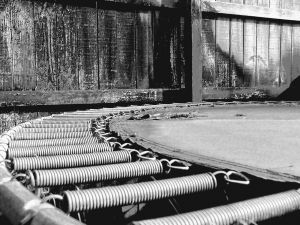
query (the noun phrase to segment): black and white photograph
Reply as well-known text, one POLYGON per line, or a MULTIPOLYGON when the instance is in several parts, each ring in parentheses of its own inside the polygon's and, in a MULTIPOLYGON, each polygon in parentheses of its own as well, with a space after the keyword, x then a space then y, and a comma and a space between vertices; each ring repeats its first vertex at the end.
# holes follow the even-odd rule
POLYGON ((300 225, 300 0, 0 0, 0 225, 300 225))

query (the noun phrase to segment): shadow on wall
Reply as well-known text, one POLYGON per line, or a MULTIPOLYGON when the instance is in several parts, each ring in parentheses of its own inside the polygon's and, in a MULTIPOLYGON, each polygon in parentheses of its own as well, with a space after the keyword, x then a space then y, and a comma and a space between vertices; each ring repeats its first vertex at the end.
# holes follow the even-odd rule
MULTIPOLYGON (((286 45, 282 55, 281 63, 271 63, 272 61, 261 56, 262 55, 257 54, 245 57, 245 50, 243 49, 235 50, 235 54, 229 54, 229 48, 233 49, 233 46, 229 47, 227 42, 222 46, 219 45, 216 40, 216 34, 214 22, 215 17, 210 17, 207 15, 203 21, 203 25, 202 38, 204 58, 203 63, 203 87, 224 88, 256 88, 258 89, 263 86, 271 89, 278 88, 282 86, 286 86, 290 84, 292 80, 292 73, 300 74, 300 66, 296 69, 297 65, 293 66, 293 71, 292 70, 292 62, 300 62, 300 51, 293 50, 293 56, 290 55, 291 50, 286 45)), ((242 33, 234 33, 238 40, 241 40, 242 33)), ((239 45, 243 48, 243 43, 235 44, 235 48, 239 45)), ((253 47, 251 43, 247 43, 249 48, 253 47)), ((253 42, 253 46, 257 43, 253 42)))
POLYGON ((300 76, 297 77, 297 78, 292 81, 288 89, 284 91, 284 92, 277 97, 277 100, 284 100, 295 101, 299 101, 300 99, 300 76))

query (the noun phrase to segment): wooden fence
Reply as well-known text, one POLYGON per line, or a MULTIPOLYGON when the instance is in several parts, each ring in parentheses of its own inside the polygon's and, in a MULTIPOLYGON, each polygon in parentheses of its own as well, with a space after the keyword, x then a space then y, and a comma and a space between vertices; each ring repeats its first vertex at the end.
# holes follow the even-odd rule
POLYGON ((252 95, 256 92, 264 92, 263 94, 269 96, 277 96, 284 92, 290 85, 300 74, 300 22, 299 20, 300 0, 218 0, 216 1, 203 1, 202 10, 204 11, 203 18, 202 40, 203 46, 203 87, 204 97, 209 98, 242 98, 248 95, 252 95))
POLYGON ((300 29, 300 0, 137 0, 133 1, 125 0, 110 1, 106 0, 71 1, 51 0, 0 0, 0 102, 6 105, 13 101, 15 105, 22 104, 32 105, 47 104, 70 104, 142 101, 163 101, 165 96, 176 97, 183 93, 187 96, 186 100, 198 101, 202 99, 239 99, 255 97, 275 97, 287 90, 300 73, 300 29), (165 89, 179 91, 176 95, 163 93, 165 89))

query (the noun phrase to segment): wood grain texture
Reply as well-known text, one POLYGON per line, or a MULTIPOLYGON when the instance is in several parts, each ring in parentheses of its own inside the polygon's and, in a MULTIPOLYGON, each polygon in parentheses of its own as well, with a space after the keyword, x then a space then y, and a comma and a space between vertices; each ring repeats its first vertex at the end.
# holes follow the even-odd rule
MULTIPOLYGON (((268 65, 269 67, 268 74, 268 78, 263 82, 266 84, 277 86, 281 86, 282 80, 280 66, 281 47, 280 43, 281 35, 281 24, 270 22, 270 26, 269 47, 269 61, 268 65)), ((270 8, 280 8, 281 6, 280 0, 271 0, 270 3, 270 8)))
POLYGON ((203 92, 202 83, 202 52, 201 45, 202 47, 201 38, 202 19, 201 8, 201 1, 199 0, 193 0, 191 4, 191 24, 192 46, 192 50, 191 48, 192 54, 191 58, 192 68, 191 80, 192 86, 192 99, 190 99, 194 102, 198 102, 202 101, 202 90, 203 92))
POLYGON ((34 18, 35 22, 34 26, 35 38, 35 66, 36 86, 36 90, 57 90, 57 68, 55 65, 54 44, 55 37, 54 39, 53 31, 55 28, 56 18, 54 5, 49 3, 34 2, 34 18))
POLYGON ((25 106, 48 105, 59 105, 82 104, 117 104, 146 103, 157 103, 165 101, 174 101, 180 99, 183 101, 187 101, 185 94, 182 90, 172 89, 115 89, 111 90, 79 90, 57 91, 8 91, 1 93, 0 98, 0 104, 2 107, 7 106, 25 106))
POLYGON ((149 74, 149 56, 148 58, 149 51, 154 51, 149 49, 152 48, 152 43, 149 42, 151 33, 149 33, 149 29, 151 29, 151 23, 152 19, 151 14, 150 12, 139 12, 141 13, 137 13, 136 18, 136 38, 135 36, 136 50, 136 84, 137 88, 149 88, 150 84, 149 83, 150 79, 149 74))
POLYGON ((79 89, 78 82, 78 66, 79 64, 77 59, 79 58, 78 37, 78 32, 79 28, 77 16, 79 15, 78 9, 76 7, 68 6, 64 8, 59 8, 56 13, 55 26, 55 42, 54 55, 57 59, 55 60, 57 65, 56 67, 57 75, 56 73, 57 87, 58 90, 74 90, 79 89))
MULTIPOLYGON (((244 75, 243 86, 246 87, 251 87, 255 86, 256 68, 256 22, 257 21, 253 20, 246 19, 244 23, 244 72, 243 70, 244 75)), ((248 5, 256 5, 256 1, 254 0, 245 0, 245 4, 248 5)))
MULTIPOLYGON (((243 43, 243 34, 244 36, 243 27, 243 20, 239 18, 233 18, 231 19, 230 36, 230 86, 233 87, 239 87, 243 86, 243 68, 244 64, 243 59, 244 50, 243 43)), ((231 0, 231 3, 239 4, 243 4, 243 0, 231 0)))
POLYGON ((97 55, 96 48, 97 42, 97 14, 95 8, 79 8, 78 25, 79 25, 78 29, 78 33, 79 39, 78 37, 79 59, 79 78, 80 90, 93 90, 98 88, 98 82, 97 55))
MULTIPOLYGON (((283 23, 282 25, 281 40, 281 52, 280 69, 281 73, 282 85, 290 85, 290 84, 292 80, 292 64, 293 60, 292 59, 292 25, 287 23, 283 23)), ((282 8, 285 9, 293 9, 293 0, 284 0, 286 1, 282 1, 282 8)))
MULTIPOLYGON (((300 76, 300 38, 299 40, 300 34, 300 23, 297 23, 293 25, 292 47, 292 62, 293 60, 292 69, 292 80, 294 80, 298 77, 300 76)), ((297 10, 300 10, 300 1, 296 0, 293 0, 293 8, 297 10)))
POLYGON ((156 88, 161 87, 168 87, 172 85, 173 77, 171 69, 171 48, 170 50, 171 42, 171 32, 173 28, 174 24, 171 17, 169 13, 162 11, 156 11, 153 20, 154 26, 154 79, 150 81, 150 87, 156 88))
POLYGON ((13 60, 12 64, 12 68, 14 76, 14 90, 23 90, 34 89, 34 50, 33 17, 33 7, 31 1, 24 1, 16 0, 11 3, 11 19, 10 23, 11 25, 12 44, 12 56, 13 60))
MULTIPOLYGON (((268 84, 269 68, 269 38, 270 38, 269 34, 270 30, 268 21, 257 21, 257 51, 255 61, 256 59, 256 75, 254 83, 255 83, 255 86, 264 85, 268 84)), ((258 6, 269 8, 269 0, 259 0, 258 2, 258 6)))
POLYGON ((0 9, 1 13, 0 14, 0 91, 7 91, 12 89, 12 61, 11 42, 10 21, 10 5, 8 0, 2 0, 1 2, 0 9))
MULTIPOLYGON (((230 73, 230 22, 229 18, 222 17, 218 17, 216 21, 216 63, 217 61, 216 67, 216 71, 215 86, 218 87, 229 87, 231 82, 230 73)), ((229 2, 229 0, 216 0, 218 1, 225 2, 229 2)))
MULTIPOLYGON (((135 48, 134 50, 135 44, 135 21, 136 17, 134 12, 117 12, 117 53, 116 51, 117 57, 117 71, 115 79, 116 84, 117 88, 136 88, 135 65, 135 48)), ((150 27, 145 20, 145 25, 146 29, 143 31, 147 34, 148 30, 150 27)), ((141 56, 144 57, 148 57, 148 51, 141 56)), ((149 39, 143 39, 144 42, 148 44, 149 39)), ((144 87, 148 89, 148 86, 144 87)), ((150 21, 151 23, 151 16, 150 21)))
POLYGON ((114 78, 115 80, 117 69, 117 60, 116 56, 117 50, 117 29, 116 31, 117 26, 116 11, 110 10, 105 10, 99 9, 98 12, 99 16, 98 29, 98 34, 99 38, 98 42, 99 48, 100 70, 100 89, 110 89, 115 87, 114 78))
POLYGON ((201 29, 203 57, 203 80, 202 78, 203 87, 214 87, 215 83, 216 71, 216 37, 215 26, 216 22, 215 19, 211 18, 204 17, 202 21, 202 29, 201 29))
MULTIPOLYGON (((296 9, 291 10, 281 9, 276 7, 272 8, 260 7, 254 5, 250 5, 246 6, 238 4, 233 4, 221 2, 214 2, 214 0, 204 0, 203 3, 203 11, 207 13, 216 14, 228 15, 233 16, 244 17, 248 17, 256 19, 278 20, 287 21, 295 21, 300 22, 300 16, 298 12, 300 10, 294 10, 296 9)), ((272 3, 273 0, 269 0, 272 5, 276 5, 276 3, 272 3)), ((257 3, 257 1, 254 2, 257 3)))

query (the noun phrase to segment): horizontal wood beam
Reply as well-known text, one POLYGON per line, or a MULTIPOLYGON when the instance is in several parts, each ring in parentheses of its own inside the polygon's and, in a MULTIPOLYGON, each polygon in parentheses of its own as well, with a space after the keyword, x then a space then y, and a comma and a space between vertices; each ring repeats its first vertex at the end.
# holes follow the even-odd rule
MULTIPOLYGON (((204 88, 203 91, 203 99, 206 100, 223 100, 227 99, 234 100, 242 100, 255 99, 259 100, 270 99, 276 99, 281 96, 286 97, 282 96, 289 91, 290 87, 287 85, 279 87, 264 86, 253 88, 204 88)), ((290 100, 288 97, 284 100, 290 100)))
POLYGON ((218 2, 206 0, 202 2, 202 12, 217 14, 221 14, 226 15, 244 17, 249 17, 263 19, 267 19, 289 21, 300 22, 300 12, 298 11, 283 9, 278 9, 254 6, 250 5, 246 5, 230 3, 218 2))
POLYGON ((126 11, 131 9, 140 8, 158 8, 156 9, 162 8, 171 9, 176 8, 180 8, 186 4, 185 0, 88 0, 84 1, 80 0, 48 0, 48 1, 57 3, 58 4, 71 5, 78 6, 95 7, 97 2, 98 7, 101 8, 115 8, 117 9, 126 11))
POLYGON ((97 104, 120 104, 143 103, 154 103, 176 101, 185 101, 184 96, 184 90, 158 89, 113 89, 109 90, 97 90, 95 91, 91 90, 69 91, 4 91, 0 92, 0 106, 4 107, 17 106, 33 106, 54 105, 58 105, 97 104))
MULTIPOLYGON (((186 2, 179 0, 125 0, 127 1, 121 0, 115 0, 111 2, 120 3, 123 3, 135 5, 150 7, 158 7, 173 8, 177 8, 184 5, 183 4, 186 2)), ((105 0, 107 1, 103 1, 104 2, 110 2, 109 0, 105 0)), ((102 0, 101 2, 100 0, 100 4, 101 4, 102 0)))

